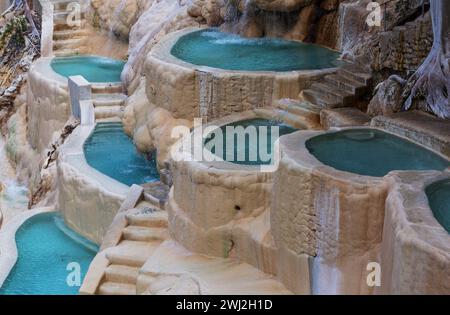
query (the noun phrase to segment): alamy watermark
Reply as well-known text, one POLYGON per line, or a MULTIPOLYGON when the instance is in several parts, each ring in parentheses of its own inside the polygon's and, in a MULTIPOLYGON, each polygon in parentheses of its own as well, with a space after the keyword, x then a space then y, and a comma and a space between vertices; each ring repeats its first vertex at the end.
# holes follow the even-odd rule
POLYGON ((68 271, 68 274, 66 278, 66 283, 68 287, 81 287, 81 283, 82 279, 81 274, 81 267, 79 263, 75 262, 70 262, 66 267, 66 271, 68 271))
POLYGON ((381 4, 377 2, 373 1, 369 2, 366 9, 370 12, 367 17, 366 20, 367 25, 371 27, 380 27, 381 25, 382 19, 382 15, 381 4))
POLYGON ((224 126, 210 125, 204 126, 200 117, 194 120, 194 127, 193 131, 189 128, 185 126, 178 126, 172 129, 172 138, 177 139, 182 139, 179 146, 173 146, 171 150, 171 156, 174 161, 219 162, 228 162, 258 166, 260 171, 265 172, 272 172, 276 170, 278 166, 280 158, 279 144, 280 126, 276 124, 262 125, 250 125, 245 127, 241 125, 228 125, 224 126))

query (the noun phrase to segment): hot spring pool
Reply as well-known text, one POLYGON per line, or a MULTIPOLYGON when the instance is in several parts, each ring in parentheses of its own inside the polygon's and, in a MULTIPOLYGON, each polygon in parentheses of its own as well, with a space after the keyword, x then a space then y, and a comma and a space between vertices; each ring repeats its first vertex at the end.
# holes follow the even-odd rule
POLYGON ((171 54, 176 57, 189 63, 201 66, 206 66, 228 70, 259 71, 283 71, 306 70, 332 68, 337 66, 340 54, 334 51, 317 45, 272 38, 258 38, 254 39, 244 38, 234 34, 224 33, 214 29, 207 29, 193 32, 182 36, 171 49, 171 54))
POLYGON ((63 220, 57 213, 47 213, 33 216, 23 224, 16 233, 16 242, 18 250, 18 259, 14 267, 0 290, 0 295, 69 295, 78 294, 79 286, 69 286, 66 280, 73 269, 67 270, 68 264, 76 263, 80 266, 81 283, 98 249, 96 245, 83 238, 65 226, 63 220))
POLYGON ((273 120, 259 119, 251 119, 249 120, 239 121, 222 126, 220 129, 222 133, 222 148, 221 153, 214 145, 214 140, 216 136, 213 132, 209 135, 205 141, 205 146, 213 153, 225 161, 242 165, 268 165, 272 164, 274 142, 281 136, 295 132, 297 129, 282 123, 273 120), (242 141, 242 145, 239 145, 237 134, 230 134, 235 136, 234 137, 233 143, 227 146, 227 140, 231 140, 226 131, 228 127, 242 127, 247 130, 248 127, 255 127, 254 130, 256 137, 251 139, 248 135, 245 135, 245 140, 242 141), (274 132, 274 136, 272 139, 272 127, 278 127, 278 138, 274 132), (265 158, 260 155, 260 149, 263 149, 263 152, 267 152, 269 159, 265 158), (260 127, 267 127, 267 131, 266 136, 262 133, 260 127), (265 145, 265 148, 260 146, 265 145), (231 150, 228 149, 232 146, 231 150))
POLYGON ((97 56, 75 56, 73 57, 66 57, 54 58, 51 63, 52 69, 57 73, 65 77, 80 75, 84 77, 87 81, 96 83, 117 82, 121 82, 121 73, 125 64, 123 61, 97 56))
POLYGON ((330 133, 318 136, 311 139, 306 142, 306 146, 310 153, 315 156, 318 160, 324 164, 339 170, 369 176, 382 177, 395 170, 437 170, 442 171, 450 165, 450 162, 431 151, 414 143, 388 133, 373 129, 353 129, 330 133))
POLYGON ((441 225, 450 233, 450 179, 440 181, 430 185, 426 188, 426 192, 430 206, 432 210, 434 215, 441 225))
POLYGON ((142 184, 159 180, 160 177, 157 168, 155 154, 147 156, 138 152, 130 138, 125 134, 121 123, 99 123, 92 134, 87 140, 84 145, 84 153, 88 164, 99 171, 112 178, 126 185, 130 186, 134 184, 142 184))

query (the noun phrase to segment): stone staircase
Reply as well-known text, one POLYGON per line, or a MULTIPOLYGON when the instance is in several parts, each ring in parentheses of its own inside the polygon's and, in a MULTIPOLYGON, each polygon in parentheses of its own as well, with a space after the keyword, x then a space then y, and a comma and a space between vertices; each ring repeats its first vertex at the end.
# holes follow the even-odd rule
POLYGON ((310 103, 310 107, 315 107, 316 110, 346 107, 353 107, 364 94, 372 78, 371 72, 355 64, 347 63, 338 68, 337 73, 326 75, 323 81, 312 84, 310 88, 303 91, 302 96, 304 100, 310 103))
POLYGON ((79 25, 69 25, 68 20, 69 16, 72 12, 71 3, 79 3, 78 1, 68 0, 55 0, 57 1, 52 1, 54 6, 53 21, 54 28, 53 35, 53 52, 55 56, 60 57, 82 54, 87 48, 85 43, 87 38, 87 32, 85 28, 86 23, 85 12, 81 11, 80 16, 81 19, 79 25))
POLYGON ((120 242, 114 247, 107 249, 105 255, 109 264, 104 271, 104 274, 96 293, 100 295, 133 295, 137 294, 136 287, 139 271, 149 257, 161 243, 169 237, 167 226, 167 213, 164 211, 144 201, 135 208, 125 212, 126 226, 122 229, 120 242))
POLYGON ((124 110, 127 97, 125 93, 125 89, 122 83, 110 83, 106 84, 92 84, 92 102, 94 107, 95 117, 96 120, 109 120, 118 118, 122 118, 124 110))
POLYGON ((314 129, 320 127, 320 108, 308 102, 290 99, 279 99, 275 104, 275 106, 278 110, 277 116, 281 119, 286 123, 293 127, 301 129, 314 129))

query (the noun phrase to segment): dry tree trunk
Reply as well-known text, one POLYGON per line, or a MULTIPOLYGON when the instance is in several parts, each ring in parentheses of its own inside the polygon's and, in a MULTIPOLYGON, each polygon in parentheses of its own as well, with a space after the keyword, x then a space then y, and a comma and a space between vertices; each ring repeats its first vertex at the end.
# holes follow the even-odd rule
POLYGON ((433 113, 442 118, 450 118, 450 99, 449 95, 450 91, 450 0, 431 0, 431 10, 434 39, 433 45, 430 53, 424 62, 419 68, 410 81, 411 88, 407 95, 408 97, 405 104, 405 110, 410 109, 416 96, 421 95, 425 97, 427 105, 433 113))

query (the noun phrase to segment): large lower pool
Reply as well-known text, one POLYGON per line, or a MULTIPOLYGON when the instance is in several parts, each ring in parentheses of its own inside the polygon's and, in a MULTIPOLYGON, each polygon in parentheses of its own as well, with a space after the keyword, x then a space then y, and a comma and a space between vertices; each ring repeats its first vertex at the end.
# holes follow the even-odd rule
POLYGON ((382 177, 395 170, 443 170, 449 166, 450 162, 442 157, 427 149, 414 143, 388 133, 373 129, 351 129, 322 135, 312 138, 306 142, 306 146, 310 153, 324 164, 339 170, 369 176, 382 177))
POLYGON ((223 160, 231 163, 245 165, 271 165, 273 162, 273 150, 275 142, 281 136, 297 131, 297 129, 275 120, 257 119, 251 119, 231 123, 220 127, 220 134, 212 132, 205 141, 205 145, 210 151, 223 160), (221 136, 221 142, 216 142, 216 136, 221 136), (221 149, 216 148, 220 145, 221 149))
POLYGON ((450 179, 437 182, 431 185, 426 188, 426 193, 428 197, 429 203, 434 215, 441 225, 450 233, 450 179))
POLYGON ((96 83, 117 82, 121 82, 121 73, 125 64, 123 61, 97 56, 76 56, 72 57, 66 57, 56 58, 52 60, 51 65, 52 69, 57 73, 65 77, 80 75, 84 77, 87 81, 96 83))
POLYGON ((282 71, 305 70, 332 68, 337 66, 337 61, 339 57, 339 53, 317 45, 272 38, 244 38, 234 34, 224 33, 214 29, 208 29, 193 32, 182 36, 172 48, 171 53, 174 56, 182 60, 196 65, 231 70, 258 71, 282 71))
POLYGON ((126 185, 130 186, 134 184, 142 184, 159 180, 160 177, 157 169, 155 153, 148 156, 138 152, 131 139, 125 134, 121 123, 99 123, 92 134, 85 143, 84 148, 85 157, 89 165, 108 176, 126 185))
POLYGON ((61 217, 54 213, 45 213, 33 217, 24 223, 16 233, 16 242, 18 250, 18 259, 14 267, 0 290, 0 294, 5 295, 67 295, 78 294, 80 285, 98 249, 95 245, 80 236, 65 226, 61 217), (80 284, 75 273, 70 273, 79 270, 80 284), (67 279, 72 280, 67 283, 67 279))

